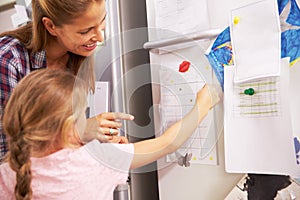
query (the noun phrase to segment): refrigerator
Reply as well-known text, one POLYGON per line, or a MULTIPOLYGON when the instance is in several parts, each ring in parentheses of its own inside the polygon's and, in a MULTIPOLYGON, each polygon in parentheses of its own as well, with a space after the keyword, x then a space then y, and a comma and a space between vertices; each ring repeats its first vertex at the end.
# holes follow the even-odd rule
MULTIPOLYGON (((205 76, 213 77, 208 81, 213 82, 215 78, 209 68, 209 63, 205 56, 205 52, 213 38, 228 26, 228 12, 233 8, 256 0, 229 0, 225 1, 215 0, 206 1, 206 7, 197 9, 194 13, 189 13, 192 17, 191 21, 202 20, 192 15, 200 16, 201 12, 206 12, 208 23, 203 22, 205 29, 196 34, 192 34, 184 38, 174 35, 159 39, 156 30, 158 21, 156 17, 158 9, 152 0, 132 0, 128 1, 107 1, 107 26, 105 31, 106 41, 102 48, 95 54, 96 72, 97 81, 108 81, 110 85, 111 101, 109 111, 119 111, 133 114, 136 119, 132 122, 124 122, 122 131, 123 135, 127 136, 130 142, 135 142, 155 137, 161 134, 163 130, 162 125, 161 82, 160 61, 168 57, 168 53, 164 53, 159 50, 159 45, 171 42, 174 46, 164 51, 174 51, 178 57, 184 57, 199 65, 205 76), (201 40, 197 47, 176 48, 176 43, 186 44, 191 40, 201 40)), ((245 175, 240 173, 226 173, 225 169, 224 146, 224 136, 222 130, 216 129, 214 149, 217 161, 213 163, 192 162, 189 166, 180 164, 176 161, 168 162, 166 157, 141 168, 131 171, 128 181, 129 187, 129 198, 133 200, 161 200, 202 199, 217 200, 224 199, 245 175)), ((183 2, 191 4, 197 0, 186 1, 178 0, 171 1, 162 0, 154 2, 162 3, 171 2, 178 4, 183 2)), ((173 22, 180 21, 178 17, 173 22)), ((183 16, 189 20, 189 16, 183 16)), ((170 56, 169 60, 174 57, 170 56)))

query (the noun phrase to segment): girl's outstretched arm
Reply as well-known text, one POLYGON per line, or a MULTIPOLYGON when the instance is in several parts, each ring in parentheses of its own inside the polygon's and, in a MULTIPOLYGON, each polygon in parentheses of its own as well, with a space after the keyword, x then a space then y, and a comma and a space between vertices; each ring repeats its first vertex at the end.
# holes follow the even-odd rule
POLYGON ((152 162, 166 155, 175 151, 190 137, 209 111, 220 99, 215 87, 205 85, 197 94, 196 102, 194 106, 190 112, 182 119, 174 124, 163 133, 162 136, 152 139, 142 141, 134 144, 134 155, 133 160, 131 164, 131 169, 137 168, 152 162))

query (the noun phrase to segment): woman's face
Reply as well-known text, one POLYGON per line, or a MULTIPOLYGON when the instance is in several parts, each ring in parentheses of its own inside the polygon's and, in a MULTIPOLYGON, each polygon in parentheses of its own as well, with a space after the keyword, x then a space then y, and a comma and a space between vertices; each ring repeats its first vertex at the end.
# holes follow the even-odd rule
POLYGON ((93 2, 87 10, 87 12, 79 15, 71 24, 65 24, 60 27, 56 27, 56 34, 57 42, 67 51, 83 56, 89 56, 94 52, 98 42, 102 42, 104 39, 102 32, 104 31, 105 27, 105 20, 106 14, 105 5, 105 1, 101 1, 99 2, 93 2))

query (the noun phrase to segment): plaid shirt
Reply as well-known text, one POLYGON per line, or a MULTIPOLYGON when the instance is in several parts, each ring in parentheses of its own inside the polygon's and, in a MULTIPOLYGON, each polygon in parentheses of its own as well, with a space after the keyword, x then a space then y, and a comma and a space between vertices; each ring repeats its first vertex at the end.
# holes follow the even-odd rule
POLYGON ((36 53, 32 53, 25 48, 18 39, 13 38, 11 37, 5 36, 0 39, 0 84, 1 90, 0 94, 1 98, 0 113, 1 118, 0 123, 0 163, 8 149, 5 135, 3 132, 2 122, 2 118, 5 106, 7 103, 11 93, 13 89, 21 79, 32 71, 38 69, 46 67, 46 56, 45 51, 38 52, 36 53))

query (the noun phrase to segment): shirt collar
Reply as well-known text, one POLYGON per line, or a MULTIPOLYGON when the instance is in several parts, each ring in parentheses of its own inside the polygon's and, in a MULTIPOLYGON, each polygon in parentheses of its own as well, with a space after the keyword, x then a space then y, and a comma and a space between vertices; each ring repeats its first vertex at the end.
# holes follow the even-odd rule
POLYGON ((32 68, 37 69, 42 68, 46 68, 46 53, 43 49, 42 51, 38 52, 31 53, 32 68))

